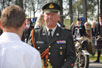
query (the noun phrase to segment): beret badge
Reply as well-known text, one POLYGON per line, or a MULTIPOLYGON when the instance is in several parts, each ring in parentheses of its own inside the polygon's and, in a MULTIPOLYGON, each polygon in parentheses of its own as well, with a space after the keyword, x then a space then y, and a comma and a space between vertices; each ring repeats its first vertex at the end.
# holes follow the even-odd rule
POLYGON ((50 3, 49 8, 54 8, 54 6, 55 5, 51 4, 50 3))

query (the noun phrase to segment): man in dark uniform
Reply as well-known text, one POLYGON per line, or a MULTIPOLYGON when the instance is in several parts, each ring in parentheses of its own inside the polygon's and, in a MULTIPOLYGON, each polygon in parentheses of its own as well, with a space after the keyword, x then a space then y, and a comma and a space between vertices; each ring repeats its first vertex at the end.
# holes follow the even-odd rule
POLYGON ((94 62, 100 63, 100 59, 102 46, 102 14, 100 14, 99 17, 99 23, 96 24, 96 29, 98 38, 97 39, 97 45, 98 53, 97 60, 94 62))
POLYGON ((75 50, 74 44, 72 36, 71 31, 70 31, 66 29, 62 29, 61 27, 57 26, 57 24, 60 19, 60 18, 59 14, 58 14, 61 9, 60 6, 55 3, 51 3, 53 2, 49 3, 43 6, 42 10, 44 11, 44 15, 45 25, 44 27, 37 29, 34 30, 34 34, 33 31, 31 36, 30 35, 30 40, 27 42, 39 50, 41 54, 41 56, 44 61, 44 66, 45 68, 50 64, 46 64, 49 62, 51 64, 52 68, 73 68, 73 65, 76 59, 75 50), (32 35, 34 37, 31 37, 32 35))

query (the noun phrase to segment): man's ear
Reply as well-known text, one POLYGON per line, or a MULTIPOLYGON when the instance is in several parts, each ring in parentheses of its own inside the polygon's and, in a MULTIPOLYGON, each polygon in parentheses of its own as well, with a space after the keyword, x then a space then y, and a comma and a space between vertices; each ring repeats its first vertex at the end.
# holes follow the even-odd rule
POLYGON ((26 19, 23 23, 22 27, 24 30, 26 23, 26 19))
POLYGON ((3 26, 1 24, 1 19, 0 22, 0 29, 4 30, 3 29, 3 26))

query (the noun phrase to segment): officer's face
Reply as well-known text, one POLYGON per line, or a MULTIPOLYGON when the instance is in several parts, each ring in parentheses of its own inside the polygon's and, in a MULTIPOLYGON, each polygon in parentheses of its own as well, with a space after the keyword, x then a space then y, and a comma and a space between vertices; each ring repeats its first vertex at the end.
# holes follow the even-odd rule
POLYGON ((51 27, 55 27, 56 26, 58 21, 59 21, 60 17, 58 14, 59 13, 45 13, 44 15, 44 19, 46 23, 47 26, 51 27))

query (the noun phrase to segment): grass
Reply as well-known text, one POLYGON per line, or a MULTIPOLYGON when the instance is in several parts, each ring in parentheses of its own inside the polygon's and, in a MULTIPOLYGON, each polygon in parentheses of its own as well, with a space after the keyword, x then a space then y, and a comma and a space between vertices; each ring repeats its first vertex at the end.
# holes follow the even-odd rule
MULTIPOLYGON (((64 20, 64 24, 67 29, 69 29, 70 25, 70 21, 71 20, 68 19, 64 20)), ((74 24, 76 24, 76 20, 75 19, 74 24)))
MULTIPOLYGON (((96 60, 97 58, 97 52, 93 57, 90 53, 90 60, 96 60)), ((101 53, 100 60, 102 60, 102 55, 101 53)))
POLYGON ((71 20, 68 19, 64 20, 64 24, 67 29, 68 29, 70 25, 70 21, 71 20))
POLYGON ((97 58, 97 54, 93 55, 95 56, 90 55, 90 60, 96 60, 97 58))

